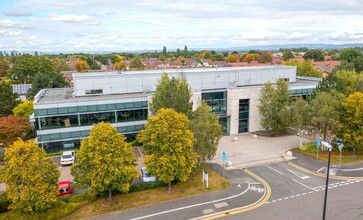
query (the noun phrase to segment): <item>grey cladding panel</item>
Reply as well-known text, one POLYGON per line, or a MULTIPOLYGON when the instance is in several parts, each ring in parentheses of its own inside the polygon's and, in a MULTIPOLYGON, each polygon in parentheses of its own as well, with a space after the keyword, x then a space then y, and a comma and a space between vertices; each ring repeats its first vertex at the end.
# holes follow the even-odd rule
POLYGON ((227 88, 229 84, 229 78, 227 73, 225 72, 220 72, 216 74, 216 86, 214 87, 219 88, 227 88))
POLYGON ((254 85, 263 84, 262 81, 262 71, 260 70, 250 70, 249 73, 250 71, 251 81, 251 85, 254 85))
POLYGON ((216 78, 215 74, 211 73, 212 74, 201 74, 202 76, 202 90, 211 89, 215 89, 216 87, 216 78))
POLYGON ((186 77, 187 82, 190 87, 191 87, 192 91, 201 91, 201 76, 202 78, 201 74, 188 74, 186 77))
POLYGON ((127 79, 127 92, 130 93, 134 93, 143 92, 142 78, 140 76, 134 75, 136 76, 128 76, 127 79))

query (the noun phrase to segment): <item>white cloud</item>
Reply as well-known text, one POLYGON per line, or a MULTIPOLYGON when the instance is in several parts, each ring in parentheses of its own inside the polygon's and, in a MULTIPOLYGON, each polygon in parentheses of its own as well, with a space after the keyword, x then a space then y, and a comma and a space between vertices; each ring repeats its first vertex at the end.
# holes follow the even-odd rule
POLYGON ((341 31, 337 31, 328 33, 327 36, 332 39, 335 40, 349 41, 352 40, 363 40, 363 30, 359 31, 355 30, 343 30, 341 31))
POLYGON ((32 13, 30 12, 15 10, 13 11, 5 11, 3 14, 7 16, 20 17, 25 17, 32 16, 32 13))
POLYGON ((288 38, 296 39, 305 38, 309 36, 310 36, 312 35, 308 33, 294 32, 288 36, 290 37, 288 38))
POLYGON ((64 14, 62 15, 51 15, 50 18, 51 21, 55 21, 69 23, 83 23, 87 24, 94 23, 93 18, 89 16, 84 14, 82 15, 64 14))
POLYGON ((1 30, 0 28, 0 35, 5 36, 18 36, 23 32, 19 31, 15 31, 1 30))
POLYGON ((7 28, 12 27, 16 27, 20 25, 19 23, 12 21, 8 19, 2 19, 4 20, 0 20, 0 27, 5 27, 7 28))

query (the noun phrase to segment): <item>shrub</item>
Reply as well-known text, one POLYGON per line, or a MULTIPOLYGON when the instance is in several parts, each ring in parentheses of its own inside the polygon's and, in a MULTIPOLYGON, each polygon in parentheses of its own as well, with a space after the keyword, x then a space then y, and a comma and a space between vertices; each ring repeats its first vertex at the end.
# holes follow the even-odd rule
POLYGON ((300 149, 304 151, 312 153, 312 152, 316 152, 317 151, 316 144, 315 142, 311 142, 309 143, 308 143, 302 146, 300 149))
POLYGON ((135 140, 134 140, 131 142, 131 146, 142 146, 142 145, 139 141, 135 140))
POLYGON ((9 204, 9 201, 5 193, 4 192, 0 192, 0 213, 8 211, 8 208, 7 208, 9 204))
POLYGON ((75 195, 69 198, 68 202, 71 203, 82 203, 91 201, 96 197, 85 194, 78 194, 80 195, 75 195))
POLYGON ((140 191, 153 189, 161 187, 166 187, 167 185, 167 184, 163 182, 155 181, 156 182, 151 182, 139 183, 131 185, 129 192, 135 192, 140 191))

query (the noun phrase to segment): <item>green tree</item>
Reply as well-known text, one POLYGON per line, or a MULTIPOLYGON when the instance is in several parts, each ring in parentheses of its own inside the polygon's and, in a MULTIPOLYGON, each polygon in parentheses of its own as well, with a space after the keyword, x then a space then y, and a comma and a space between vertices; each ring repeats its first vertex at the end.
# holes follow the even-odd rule
POLYGON ((162 54, 161 53, 158 59, 164 61, 166 60, 166 57, 162 54))
POLYGON ((351 62, 355 59, 360 56, 362 56, 362 53, 359 51, 353 48, 346 48, 348 49, 343 49, 340 54, 340 58, 341 60, 345 60, 349 62, 351 62))
POLYGON ((334 90, 328 92, 319 92, 316 96, 311 102, 311 109, 312 117, 311 121, 313 126, 323 135, 323 140, 327 140, 328 135, 335 134, 339 129, 341 125, 340 123, 341 103, 344 99, 344 95, 334 90))
POLYGON ((0 58, 0 78, 2 77, 6 77, 8 76, 8 72, 10 67, 9 68, 9 64, 7 60, 0 58))
POLYGON ((279 79, 276 83, 276 88, 269 82, 264 85, 261 91, 261 95, 259 101, 260 103, 258 107, 259 112, 262 118, 261 123, 262 127, 268 131, 272 130, 273 131, 280 131, 284 129, 288 125, 289 121, 289 113, 288 109, 289 101, 291 95, 288 89, 288 83, 283 80, 284 79, 279 79))
POLYGON ((12 86, 8 83, 4 81, 0 81, 0 117, 6 116, 12 114, 12 110, 20 101, 16 100, 18 99, 18 95, 17 94, 13 94, 13 91, 12 86))
POLYGON ((296 66, 297 68, 297 75, 300 76, 321 77, 322 76, 322 72, 320 71, 313 65, 311 60, 306 60, 303 62, 299 62, 298 60, 294 59, 295 60, 290 60, 285 62, 285 65, 290 66, 296 66))
POLYGON ((303 55, 303 58, 306 60, 310 59, 316 61, 324 61, 324 56, 321 50, 313 49, 315 50, 310 50, 303 55))
POLYGON ((136 56, 131 60, 130 64, 130 68, 139 68, 137 69, 142 70, 144 69, 144 65, 141 60, 140 56, 136 56))
POLYGON ((98 63, 94 61, 91 66, 90 68, 93 70, 99 70, 102 68, 97 64, 98 63))
POLYGON ((25 101, 19 104, 12 110, 15 116, 24 116, 26 117, 31 115, 34 111, 33 105, 33 101, 25 101))
POLYGON ((27 95, 29 99, 33 99, 36 94, 42 89, 49 88, 61 88, 69 86, 69 85, 61 73, 53 72, 52 73, 46 74, 40 73, 36 74, 34 78, 33 77, 32 87, 33 88, 29 89, 27 95))
POLYGON ((32 135, 32 128, 29 123, 28 118, 24 117, 10 115, 5 117, 0 117, 0 143, 3 143, 3 147, 7 147, 19 138, 21 138, 24 140, 30 139, 32 135))
POLYGON ((25 142, 20 139, 12 144, 5 152, 5 175, 2 180, 6 183, 7 196, 11 203, 9 208, 14 209, 18 209, 24 212, 35 212, 44 210, 53 207, 57 200, 58 191, 57 186, 58 179, 60 174, 54 161, 50 159, 46 158, 46 154, 44 150, 38 147, 37 143, 31 141, 25 142))
POLYGON ((168 57, 167 50, 165 46, 163 46, 162 56, 163 54, 166 59, 168 57))
POLYGON ((190 117, 192 113, 192 109, 193 103, 190 101, 192 96, 191 91, 185 79, 182 80, 179 78, 172 77, 170 80, 169 77, 166 73, 163 74, 161 79, 156 87, 156 90, 152 98, 150 105, 150 107, 152 114, 156 114, 160 108, 171 108, 180 113, 182 113, 190 117))
POLYGON ((353 149, 353 155, 355 154, 356 148, 362 148, 363 146, 363 93, 359 92, 355 92, 347 97, 342 104, 343 108, 342 127, 342 131, 341 131, 343 138, 344 142, 348 143, 353 149))
POLYGON ((284 61, 287 61, 293 58, 294 58, 294 56, 292 52, 290 51, 284 51, 282 57, 284 61))
POLYGON ((108 191, 110 203, 112 200, 112 190, 117 190, 123 192, 128 192, 134 178, 138 178, 138 174, 135 168, 136 160, 131 145, 125 141, 126 139, 122 134, 118 133, 116 128, 112 127, 109 123, 100 122, 91 129, 89 137, 83 139, 78 155, 78 162, 72 166, 71 171, 72 175, 74 175, 76 183, 84 187, 88 185, 90 194, 96 195, 102 192, 108 191))
POLYGON ((70 69, 65 60, 65 59, 57 57, 53 60, 54 66, 54 70, 57 72, 65 71, 69 71, 70 69))
POLYGON ((46 57, 34 56, 33 56, 29 54, 27 54, 17 57, 16 61, 14 62, 13 67, 10 71, 9 76, 9 78, 13 80, 17 83, 32 83, 33 78, 36 74, 41 73, 45 74, 54 72, 54 65, 52 61, 46 57))
POLYGON ((181 56, 181 52, 179 48, 178 48, 176 52, 176 57, 177 57, 181 56))
POLYGON ((196 164, 197 160, 197 154, 193 151, 194 139, 192 132, 189 128, 189 120, 184 114, 178 113, 172 109, 160 109, 156 115, 148 119, 144 130, 143 130, 138 134, 137 138, 139 142, 143 143, 143 147, 147 155, 145 159, 145 164, 150 172, 158 177, 159 180, 169 184, 168 190, 171 191, 171 182, 175 180, 186 181, 196 164))
POLYGON ((355 58, 355 60, 354 58, 352 62, 354 65, 356 72, 362 72, 363 70, 363 56, 359 56, 355 58))
POLYGON ((198 165, 205 162, 207 159, 212 160, 215 155, 217 151, 218 145, 220 139, 223 135, 222 129, 218 118, 215 114, 211 112, 210 107, 206 103, 202 102, 200 106, 193 112, 192 118, 190 122, 192 126, 190 126, 194 136, 195 140, 194 146, 194 150, 199 156, 198 165))
POLYGON ((237 59, 238 54, 237 56, 232 54, 229 54, 225 59, 225 61, 229 63, 236 62, 237 62, 238 58, 237 59))
POLYGON ((219 52, 214 55, 214 60, 219 61, 224 61, 224 57, 223 53, 219 52))
POLYGON ((184 57, 189 58, 190 54, 189 56, 189 52, 187 47, 185 44, 184 51, 184 57))

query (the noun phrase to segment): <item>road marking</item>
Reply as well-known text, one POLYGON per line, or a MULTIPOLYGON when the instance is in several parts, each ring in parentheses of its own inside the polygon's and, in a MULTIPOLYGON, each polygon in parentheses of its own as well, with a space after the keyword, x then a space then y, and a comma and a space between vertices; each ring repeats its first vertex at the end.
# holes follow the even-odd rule
POLYGON ((293 171, 289 169, 286 169, 298 177, 302 179, 306 179, 310 178, 310 177, 296 171, 293 171))
POLYGON ((192 219, 205 219, 203 220, 215 219, 227 216, 228 215, 232 215, 241 213, 258 208, 259 207, 266 203, 270 198, 271 194, 271 189, 267 182, 265 180, 258 176, 254 173, 247 169, 244 169, 245 172, 263 184, 265 189, 263 195, 259 200, 252 204, 242 207, 234 209, 228 210, 219 213, 208 215, 210 216, 205 216, 194 218, 192 219))
POLYGON ((363 168, 357 168, 355 169, 340 169, 340 171, 348 171, 346 172, 353 171, 358 171, 363 170, 363 168))
POLYGON ((282 175, 285 175, 283 173, 273 168, 268 165, 265 165, 265 166, 274 171, 282 175))
POLYGON ((277 201, 278 200, 272 200, 271 202, 273 203, 277 201))
POLYGON ((205 214, 209 214, 214 212, 214 210, 212 209, 205 209, 207 210, 203 210, 204 215, 205 214))
MULTIPOLYGON (((307 173, 311 173, 310 174, 324 178, 326 178, 326 175, 323 175, 323 174, 312 171, 300 166, 289 161, 288 164, 291 166, 295 167, 295 168, 307 173)), ((363 180, 363 177, 349 177, 337 176, 334 176, 330 177, 331 179, 340 180, 363 180)))
POLYGON ((300 195, 306 195, 308 193, 303 193, 300 195))
POLYGON ((223 203, 218 203, 214 204, 215 208, 220 208, 228 206, 228 203, 226 202, 221 202, 223 203))
POLYGON ((317 169, 317 173, 321 173, 319 172, 323 169, 325 169, 325 167, 320 168, 318 171, 317 169))
POLYGON ((208 202, 191 205, 169 210, 155 213, 148 215, 143 216, 135 218, 132 219, 135 220, 147 218, 164 214, 172 212, 181 210, 195 207, 204 205, 218 202, 231 199, 237 197, 241 196, 249 190, 249 186, 247 189, 240 193, 236 195, 220 199, 211 201, 208 202))
POLYGON ((317 191, 315 189, 310 187, 311 186, 308 186, 305 184, 298 181, 294 179, 291 179, 294 181, 312 190, 317 191))
POLYGON ((253 186, 249 188, 251 189, 249 190, 256 191, 259 193, 263 193, 264 192, 264 188, 256 187, 257 186, 253 186))

